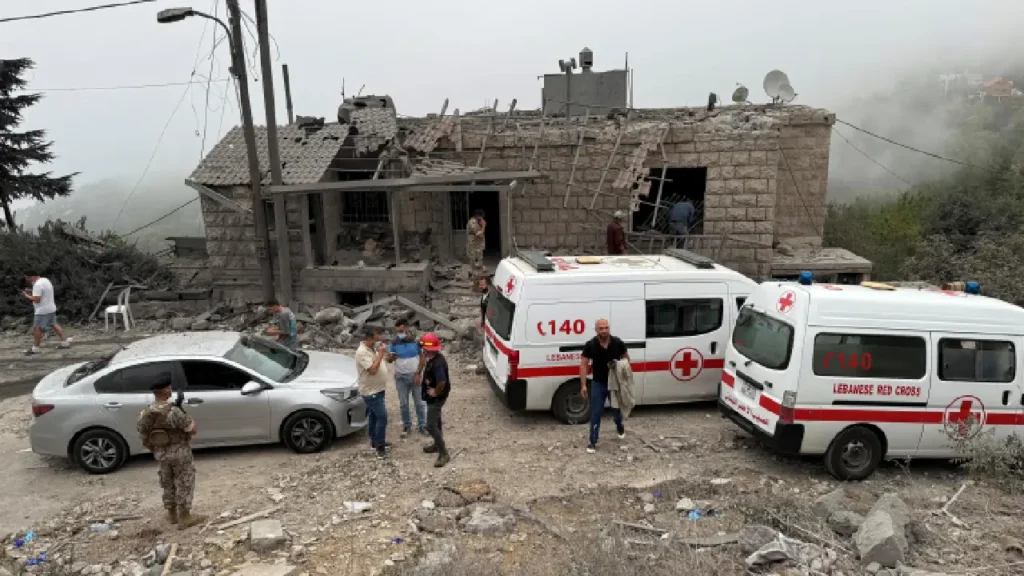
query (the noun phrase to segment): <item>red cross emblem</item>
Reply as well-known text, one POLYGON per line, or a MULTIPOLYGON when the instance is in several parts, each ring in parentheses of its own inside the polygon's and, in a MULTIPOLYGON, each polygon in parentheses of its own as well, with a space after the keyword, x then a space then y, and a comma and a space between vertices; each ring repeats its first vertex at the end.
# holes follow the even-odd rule
POLYGON ((795 293, 791 291, 787 291, 782 295, 778 301, 777 306, 779 312, 784 313, 788 313, 793 307, 795 303, 795 293))
POLYGON ((515 284, 515 279, 514 277, 510 277, 507 282, 506 285, 506 295, 511 295, 512 291, 514 290, 515 284))
POLYGON ((953 439, 969 439, 978 434, 983 427, 987 418, 987 414, 983 402, 975 396, 966 395, 955 398, 947 407, 943 416, 943 424, 946 434, 953 439))
POLYGON ((669 364, 669 370, 671 374, 676 380, 685 382, 695 379, 703 370, 704 359, 700 351, 692 347, 689 347, 678 350, 672 357, 669 364))

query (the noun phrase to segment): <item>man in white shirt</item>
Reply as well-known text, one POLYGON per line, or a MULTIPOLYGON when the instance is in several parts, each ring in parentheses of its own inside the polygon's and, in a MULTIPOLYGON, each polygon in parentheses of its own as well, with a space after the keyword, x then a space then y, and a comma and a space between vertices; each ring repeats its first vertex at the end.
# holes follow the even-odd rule
POLYGON ((355 354, 358 377, 358 387, 367 409, 368 429, 372 447, 380 458, 385 457, 390 443, 386 442, 387 412, 385 401, 385 392, 389 375, 386 363, 387 347, 381 340, 383 329, 376 326, 366 326, 364 330, 364 337, 355 354))
POLYGON ((47 279, 34 274, 26 275, 26 279, 31 285, 31 290, 26 288, 22 293, 24 297, 33 303, 34 311, 33 329, 34 345, 26 352, 26 356, 40 353, 40 346, 44 330, 51 328, 61 340, 60 348, 69 348, 70 340, 65 334, 61 326, 56 323, 56 307, 52 283, 47 279))

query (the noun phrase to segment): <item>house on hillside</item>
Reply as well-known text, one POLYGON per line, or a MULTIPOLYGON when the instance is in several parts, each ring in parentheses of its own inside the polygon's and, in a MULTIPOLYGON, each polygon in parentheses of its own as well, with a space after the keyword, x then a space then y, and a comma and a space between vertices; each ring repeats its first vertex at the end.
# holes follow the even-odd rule
POLYGON ((368 96, 345 100, 335 122, 301 120, 278 131, 284 185, 269 186, 265 128, 256 130, 264 200, 269 215, 276 201, 286 204, 287 223, 271 221, 270 244, 264 249, 255 237, 251 206, 251 187, 241 128, 233 129, 203 160, 186 182, 200 192, 214 285, 225 293, 255 298, 260 294, 259 256, 268 249, 280 287, 280 255, 288 257, 289 284, 297 300, 310 304, 355 303, 380 295, 399 294, 420 299, 428 290, 434 262, 465 258, 465 225, 476 208, 487 213, 487 258, 496 258, 529 248, 572 253, 603 253, 606 227, 615 210, 626 212, 629 246, 636 252, 657 252, 676 241, 668 235, 667 214, 671 205, 685 196, 695 203, 699 217, 685 245, 755 278, 793 278, 803 270, 815 271, 819 281, 858 282, 869 277, 871 263, 844 250, 821 248, 833 113, 824 110, 793 105, 744 105, 715 108, 632 109, 609 107, 610 96, 600 97, 601 114, 592 114, 586 102, 574 103, 569 115, 552 110, 439 114, 421 118, 398 118, 390 97, 368 96), (287 253, 278 252, 278 226, 286 225, 287 253))

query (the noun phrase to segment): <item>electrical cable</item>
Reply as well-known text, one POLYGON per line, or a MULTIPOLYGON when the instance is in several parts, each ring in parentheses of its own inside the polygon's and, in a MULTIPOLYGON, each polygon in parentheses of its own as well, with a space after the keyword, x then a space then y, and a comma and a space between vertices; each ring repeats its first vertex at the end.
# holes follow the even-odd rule
POLYGON ((981 167, 962 161, 946 157, 930 152, 926 151, 904 144, 874 133, 850 123, 837 118, 836 122, 850 127, 858 131, 897 146, 937 159, 972 168, 981 168, 981 167))
POLYGON ((840 132, 837 128, 833 127, 833 131, 845 142, 855 150, 872 162, 909 187, 913 185, 898 175, 886 166, 873 158, 855 145, 840 132))
POLYGON ((74 14, 135 5, 140 4, 156 2, 158 0, 134 0, 126 2, 109 4, 93 6, 79 9, 72 9, 32 15, 10 17, 0 18, 0 23, 47 18, 56 16, 74 14))
POLYGON ((150 222, 131 231, 121 235, 123 237, 129 236, 158 223, 191 204, 199 200, 199 197, 196 197, 158 218, 150 222))
MULTIPOLYGON (((136 89, 160 88, 165 87, 183 86, 195 84, 205 84, 201 81, 189 81, 187 82, 173 82, 150 84, 126 85, 89 87, 71 87, 43 88, 31 89, 30 92, 67 92, 90 91, 106 91, 136 89)), ((209 79, 208 82, 215 83, 229 82, 231 78, 224 78, 220 79, 209 79)))

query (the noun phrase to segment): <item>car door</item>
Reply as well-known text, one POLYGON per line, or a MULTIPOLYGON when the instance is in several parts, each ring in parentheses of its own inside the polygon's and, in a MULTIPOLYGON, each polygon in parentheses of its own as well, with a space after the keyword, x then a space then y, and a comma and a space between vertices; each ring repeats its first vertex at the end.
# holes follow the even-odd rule
POLYGON ((134 365, 115 370, 97 380, 94 385, 96 407, 102 413, 110 428, 117 431, 128 443, 132 453, 143 451, 141 439, 137 431, 137 421, 142 411, 155 401, 151 388, 152 384, 162 378, 173 380, 174 366, 172 362, 154 362, 134 365))
POLYGON ((732 318, 726 311, 728 296, 727 286, 723 283, 667 283, 645 285, 645 319, 646 353, 643 404, 652 404, 715 399, 721 375, 730 328, 728 320, 732 318))
POLYGON ((933 332, 931 336, 933 347, 937 352, 937 368, 933 372, 928 403, 929 412, 935 415, 935 424, 927 426, 922 438, 919 456, 944 457, 954 455, 958 444, 984 435, 984 441, 996 443, 1004 441, 1015 432, 1016 423, 1021 417, 1021 378, 1016 368, 1021 339, 1015 336, 988 335, 933 332))
POLYGON ((268 442, 270 438, 270 411, 269 394, 241 395, 241 388, 250 381, 260 381, 257 377, 226 362, 215 360, 185 360, 180 362, 186 384, 185 393, 185 408, 197 423, 198 432, 194 440, 195 445, 218 445, 268 442))

